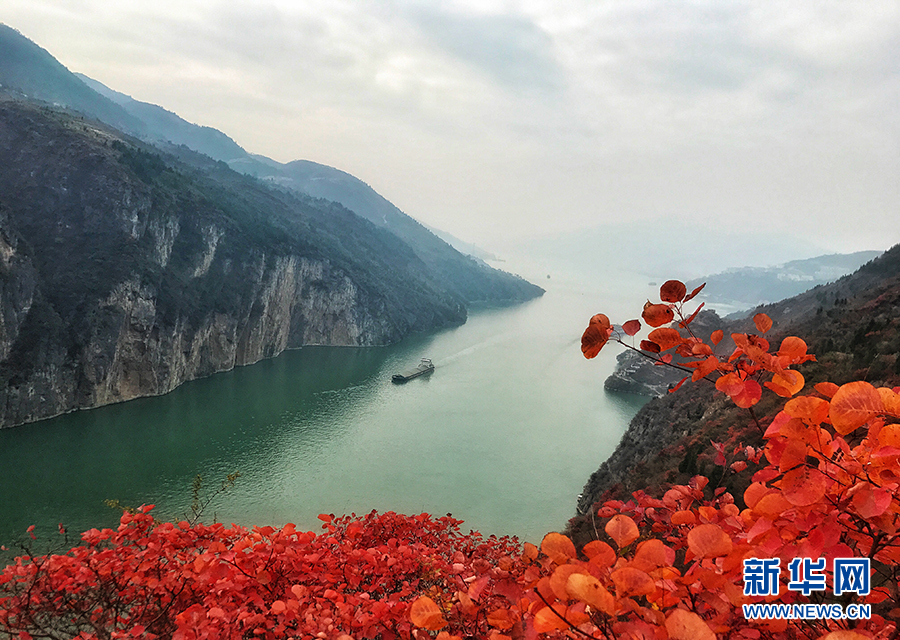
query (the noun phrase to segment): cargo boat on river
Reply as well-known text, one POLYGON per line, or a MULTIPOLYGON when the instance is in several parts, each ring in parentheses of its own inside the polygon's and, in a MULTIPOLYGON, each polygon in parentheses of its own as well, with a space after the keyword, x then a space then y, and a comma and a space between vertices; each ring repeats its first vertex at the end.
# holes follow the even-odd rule
POLYGON ((432 373, 435 367, 430 359, 426 358, 422 358, 421 362, 414 368, 392 375, 392 382, 397 383, 404 383, 414 378, 424 375, 432 373))

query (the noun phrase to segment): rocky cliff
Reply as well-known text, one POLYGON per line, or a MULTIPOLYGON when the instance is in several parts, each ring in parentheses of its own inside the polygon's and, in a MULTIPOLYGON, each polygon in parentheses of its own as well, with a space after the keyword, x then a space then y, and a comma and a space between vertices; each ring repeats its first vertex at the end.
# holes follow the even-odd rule
MULTIPOLYGON (((259 360, 302 345, 385 345, 412 333, 466 321, 466 300, 442 287, 406 243, 338 205, 277 191, 208 158, 184 151, 180 159, 164 155, 104 125, 69 113, 8 97, 0 99, 0 427, 51 417, 62 412, 166 392, 185 381, 259 360)), ((523 287, 503 297, 530 297, 540 290, 523 287)))

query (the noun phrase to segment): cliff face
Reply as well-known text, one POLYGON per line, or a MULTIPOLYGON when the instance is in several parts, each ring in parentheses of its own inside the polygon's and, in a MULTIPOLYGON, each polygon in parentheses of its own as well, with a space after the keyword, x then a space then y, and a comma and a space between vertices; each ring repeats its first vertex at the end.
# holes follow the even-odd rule
POLYGON ((282 194, 206 159, 193 165, 159 156, 105 126, 21 101, 0 99, 0 427, 51 417, 62 412, 166 392, 185 381, 260 360, 301 345, 384 345, 415 332, 465 321, 465 301, 432 282, 415 253, 399 239, 338 206, 282 194))

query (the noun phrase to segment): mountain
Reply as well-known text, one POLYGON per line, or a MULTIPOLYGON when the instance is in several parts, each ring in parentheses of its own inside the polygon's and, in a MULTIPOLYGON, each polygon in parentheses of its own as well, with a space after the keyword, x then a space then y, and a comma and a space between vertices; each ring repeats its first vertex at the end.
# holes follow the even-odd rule
POLYGON ((315 344, 360 346, 392 343, 411 333, 465 321, 465 300, 443 288, 406 244, 338 205, 273 190, 201 155, 164 156, 111 128, 35 104, 9 99, 0 101, 0 251, 2 270, 0 345, 0 424, 7 426, 54 415, 64 411, 168 391, 184 381, 275 355, 286 348, 315 344))
MULTIPOLYGON (((79 73, 74 75, 87 86, 121 107, 129 114, 141 122, 145 132, 145 138, 153 142, 168 142, 174 144, 182 144, 193 150, 226 162, 246 157, 250 155, 232 139, 225 134, 213 128, 190 123, 176 114, 156 105, 136 100, 125 94, 113 90, 99 82, 79 73)), ((106 122, 105 118, 97 116, 101 120, 106 122)))
POLYGON ((714 305, 720 304, 737 309, 746 309, 792 297, 816 286, 828 283, 854 271, 881 253, 876 251, 861 251, 849 254, 829 254, 803 260, 795 260, 773 267, 750 267, 736 268, 690 281, 686 283, 690 290, 704 282, 707 284, 707 303, 714 305))
POLYGON ((497 272, 469 258, 397 208, 362 181, 342 171, 306 160, 283 164, 262 156, 249 153, 227 135, 213 128, 194 124, 159 106, 136 100, 84 75, 71 73, 48 53, 10 27, 0 26, 0 83, 40 100, 74 109, 167 150, 172 146, 180 145, 228 163, 236 170, 311 196, 339 202, 347 208, 394 233, 406 241, 431 268, 439 272, 448 285, 471 301, 493 299, 491 280, 497 277, 497 272))
MULTIPOLYGON (((181 146, 169 155, 94 120, 6 94, 0 97, 0 401, 0 427, 46 418, 66 411, 167 392, 184 381, 276 355, 285 349, 314 344, 358 346, 390 344, 412 333, 465 322, 467 299, 447 287, 405 242, 336 203, 279 190, 181 146)), ((496 299, 525 299, 540 293, 539 288, 507 274, 498 274, 491 291, 496 299)))
POLYGON ((398 237, 408 244, 431 270, 438 274, 449 289, 468 300, 491 300, 491 274, 493 270, 483 262, 461 253, 417 221, 403 212, 361 180, 341 170, 305 160, 298 160, 282 165, 255 157, 250 160, 235 160, 228 163, 231 167, 299 193, 337 202, 398 237))
POLYGON ((306 162, 284 165, 249 154, 222 132, 186 122, 174 113, 133 99, 86 78, 79 79, 45 51, 13 29, 0 24, 0 385, 0 428, 45 418, 62 412, 166 392, 185 381, 276 355, 285 349, 313 344, 357 346, 391 344, 410 334, 466 321, 466 306, 475 301, 500 302, 527 300, 544 293, 539 287, 459 253, 349 174, 323 166, 331 175, 340 175, 340 187, 323 200, 308 176, 322 166, 306 162), (262 179, 233 171, 226 162, 244 160, 262 179), (313 194, 277 182, 280 175, 307 186, 313 194), (371 203, 389 214, 371 223, 371 203), (363 216, 336 201, 342 198, 363 209, 363 216))
MULTIPOLYGON (((699 473, 710 478, 712 488, 720 481, 740 501, 752 470, 722 478, 721 468, 713 465, 710 441, 725 442, 728 450, 739 444, 761 446, 764 440, 748 413, 724 398, 711 384, 686 384, 676 392, 651 400, 635 415, 614 453, 589 479, 577 504, 577 515, 569 524, 569 531, 581 545, 594 537, 590 514, 592 504, 611 498, 625 498, 640 488, 661 495, 670 484, 686 484, 690 477, 699 473)), ((826 380, 839 384, 864 379, 876 386, 900 386, 900 244, 846 276, 794 297, 753 310, 766 312, 775 322, 767 338, 774 345, 787 335, 803 337, 818 360, 800 366, 807 388, 826 380)), ((753 408, 763 424, 783 406, 783 400, 764 392, 762 401, 753 408)), ((750 317, 724 323, 724 332, 755 332, 750 317)))
POLYGON ((18 93, 24 96, 85 113, 132 135, 143 135, 147 133, 147 127, 141 120, 128 113, 123 107, 94 91, 77 78, 48 52, 12 28, 0 23, 0 84, 5 90, 18 93))

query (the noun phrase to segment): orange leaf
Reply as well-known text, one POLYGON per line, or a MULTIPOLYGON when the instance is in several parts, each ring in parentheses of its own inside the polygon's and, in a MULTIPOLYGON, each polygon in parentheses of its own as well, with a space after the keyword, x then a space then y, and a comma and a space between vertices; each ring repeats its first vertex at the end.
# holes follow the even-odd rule
POLYGON ((721 330, 716 330, 710 335, 710 340, 714 346, 720 343, 724 336, 724 332, 721 330))
POLYGON ((674 318, 674 312, 667 304, 653 304, 648 301, 644 306, 642 317, 646 323, 653 327, 659 327, 671 323, 674 318))
POLYGON ((694 524, 696 521, 696 517, 693 512, 686 510, 681 510, 673 513, 671 519, 672 524, 677 525, 694 524))
POLYGON ((828 398, 832 398, 839 388, 838 385, 831 382, 820 382, 815 385, 815 390, 819 393, 828 398))
POLYGON ((512 614, 509 610, 500 608, 488 614, 487 619, 488 624, 493 627, 502 630, 508 630, 514 625, 515 620, 512 614))
POLYGON ((560 564, 554 571, 550 578, 550 586, 557 599, 564 600, 568 597, 566 589, 566 585, 569 578, 572 574, 583 572, 584 567, 573 564, 560 564))
POLYGON ((649 340, 659 345, 662 351, 672 348, 684 342, 684 340, 677 330, 672 328, 659 328, 652 331, 648 336, 649 340))
POLYGON ((800 338, 793 336, 788 336, 782 341, 781 346, 777 354, 780 357, 785 359, 788 363, 797 364, 812 358, 807 355, 807 344, 800 338))
POLYGON ((885 412, 895 417, 900 417, 900 394, 887 387, 882 387, 877 390, 881 397, 885 412))
POLYGON ((794 506, 788 501, 780 491, 772 491, 762 496, 754 505, 751 509, 754 513, 773 518, 781 515, 787 510, 794 506))
POLYGON ((570 558, 574 558, 577 554, 573 542, 566 536, 556 532, 552 532, 545 535, 541 544, 541 551, 557 564, 565 564, 570 558))
POLYGON ((819 425, 828 418, 830 405, 828 401, 812 396, 802 396, 804 397, 793 398, 785 404, 784 411, 793 418, 797 418, 811 425, 819 425))
POLYGON ((597 326, 600 330, 607 330, 611 328, 611 324, 609 318, 604 314, 596 314, 589 320, 589 326, 593 325, 597 326))
POLYGON ((709 356, 708 358, 701 362, 692 375, 692 381, 695 382, 705 377, 717 369, 720 363, 718 359, 714 356, 709 356))
POLYGON ((636 335, 641 329, 641 325, 639 321, 635 319, 636 320, 630 320, 622 325, 623 330, 627 335, 632 336, 636 335))
POLYGON ((829 484, 828 479, 816 469, 804 466, 800 466, 793 469, 785 474, 781 482, 782 494, 787 501, 796 506, 807 506, 817 503, 825 494, 829 484))
POLYGON ((569 596, 585 603, 594 609, 610 615, 614 614, 616 610, 615 599, 601 583, 598 579, 590 575, 580 574, 571 574, 568 579, 566 587, 569 596))
POLYGON ((651 593, 656 589, 654 580, 645 572, 631 567, 624 567, 613 572, 611 576, 620 597, 632 595, 647 595, 651 593))
POLYGON ((660 287, 660 298, 663 302, 676 303, 681 302, 687 293, 685 284, 677 280, 668 280, 660 287))
POLYGON ((431 631, 436 631, 442 628, 448 624, 437 604, 430 598, 426 596, 421 596, 413 602, 410 608, 410 619, 415 626, 431 631))
POLYGON ((581 341, 581 349, 585 358, 590 359, 596 357, 607 342, 609 338, 609 329, 602 329, 592 321, 588 327, 583 333, 581 341))
POLYGON ((798 372, 790 369, 786 369, 774 375, 772 381, 765 383, 765 386, 771 389, 777 394, 783 397, 792 397, 802 389, 805 383, 804 377, 798 372))
POLYGON ((612 566, 615 562, 617 557, 615 552, 610 545, 605 542, 597 540, 593 540, 584 546, 582 551, 589 559, 591 563, 603 567, 607 567, 612 566))
POLYGON ((744 492, 744 502, 749 508, 753 509, 757 502, 765 495, 771 491, 771 489, 765 485, 754 481, 744 492))
POLYGON ((841 386, 832 399, 830 409, 830 420, 836 431, 842 435, 846 435, 861 426, 884 409, 881 397, 877 390, 869 383, 862 381, 855 381, 841 386))
POLYGON ((637 548, 633 559, 631 565, 636 568, 643 570, 649 573, 659 567, 670 566, 674 563, 675 557, 674 551, 665 545, 661 540, 655 539, 651 539, 640 543, 637 548))
POLYGON ((716 640, 716 635, 702 618, 695 613, 684 609, 676 608, 667 616, 665 624, 670 640, 716 640))
POLYGON ((544 634, 556 630, 564 629, 568 628, 568 624, 564 617, 567 609, 564 605, 556 604, 552 607, 544 607, 537 612, 534 616, 534 628, 537 633, 544 634))
POLYGON ((694 555, 701 558, 712 557, 718 557, 728 555, 732 550, 733 545, 731 540, 719 526, 714 524, 701 524, 691 530, 687 536, 688 547, 694 555))
POLYGON ((716 381, 716 389, 730 396, 739 394, 743 388, 743 380, 737 372, 731 372, 719 377, 716 381))
POLYGON ((755 325, 757 329, 760 333, 765 333, 769 331, 772 327, 773 323, 771 319, 767 314, 763 313, 757 313, 753 319, 755 325))
POLYGON ((637 526, 631 518, 622 514, 616 514, 607 523, 605 527, 605 531, 616 543, 620 549, 627 546, 639 537, 639 531, 637 526))

